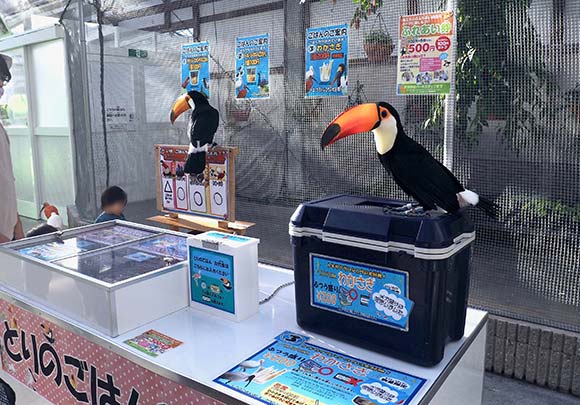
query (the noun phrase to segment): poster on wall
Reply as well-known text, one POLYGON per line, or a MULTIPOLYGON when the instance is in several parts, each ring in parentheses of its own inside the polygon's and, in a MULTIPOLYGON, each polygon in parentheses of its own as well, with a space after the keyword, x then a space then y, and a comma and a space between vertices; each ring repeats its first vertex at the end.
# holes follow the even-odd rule
POLYGON ((157 185, 157 205, 159 210, 178 213, 200 215, 231 221, 235 221, 235 205, 234 198, 235 194, 234 157, 237 152, 236 148, 216 147, 209 150, 206 155, 206 168, 203 173, 193 176, 184 172, 185 163, 188 155, 188 146, 156 145, 158 187, 157 185))
POLYGON ((182 45, 181 52, 181 82, 182 88, 188 92, 193 90, 201 92, 209 98, 210 94, 209 84, 210 82, 210 69, 209 65, 210 55, 210 49, 209 42, 205 41, 186 45, 182 45))
POLYGON ((235 90, 237 99, 257 99, 270 97, 269 76, 269 34, 264 34, 248 37, 236 37, 236 69, 235 90))
POLYGON ((214 381, 234 390, 250 396, 266 404, 312 405, 319 404, 348 405, 389 404, 408 405, 425 382, 425 379, 358 359, 309 343, 307 337, 287 330, 281 334, 269 345, 254 355, 218 377, 214 381))
POLYGON ((312 97, 348 96, 348 25, 342 25, 314 28, 309 28, 306 33, 305 76, 305 97, 312 97))
POLYGON ((452 69, 454 68, 454 45, 455 25, 453 12, 438 12, 432 13, 404 16, 400 17, 399 30, 399 48, 397 74, 397 95, 408 95, 449 94, 452 69))

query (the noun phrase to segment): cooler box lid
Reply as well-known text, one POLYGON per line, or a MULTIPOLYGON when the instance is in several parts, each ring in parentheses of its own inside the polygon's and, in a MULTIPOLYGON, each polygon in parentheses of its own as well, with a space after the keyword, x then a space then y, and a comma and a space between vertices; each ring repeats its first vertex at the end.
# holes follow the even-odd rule
POLYGON ((396 210, 409 202, 380 198, 338 195, 301 204, 294 213, 289 224, 290 236, 297 238, 313 236, 327 242, 380 251, 403 251, 421 259, 439 260, 448 258, 472 242, 476 238, 473 224, 464 214, 453 214, 437 213, 405 214, 396 210))

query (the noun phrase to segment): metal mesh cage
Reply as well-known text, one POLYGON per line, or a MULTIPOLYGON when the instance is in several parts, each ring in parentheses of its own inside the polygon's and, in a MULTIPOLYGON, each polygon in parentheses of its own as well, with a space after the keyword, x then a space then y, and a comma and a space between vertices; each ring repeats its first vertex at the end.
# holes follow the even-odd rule
MULTIPOLYGON (((580 141, 579 137, 580 101, 578 54, 580 39, 580 2, 569 0, 458 0, 457 19, 456 109, 445 121, 443 99, 437 96, 397 96, 395 92, 396 48, 380 62, 371 62, 365 53, 365 33, 380 25, 396 42, 399 16, 445 9, 446 1, 387 0, 379 9, 380 17, 372 13, 349 33, 348 97, 304 98, 304 33, 307 27, 349 23, 357 6, 352 0, 299 1, 235 0, 166 1, 104 0, 105 105, 125 105, 134 117, 123 127, 108 130, 111 182, 126 188, 132 201, 154 198, 155 185, 153 143, 186 143, 185 120, 171 128, 167 119, 171 102, 180 93, 179 46, 199 39, 211 42, 211 103, 220 110, 221 123, 216 142, 241 148, 237 161, 237 216, 259 223, 252 232, 261 239, 260 254, 262 261, 292 266, 287 230, 288 218, 299 202, 337 193, 367 194, 395 198, 406 198, 378 162, 371 136, 358 135, 321 152, 320 137, 328 122, 352 103, 386 100, 395 106, 401 114, 407 133, 442 161, 446 150, 454 172, 466 186, 497 202, 502 207, 499 221, 490 220, 475 210, 471 211, 477 230, 471 282, 470 304, 507 316, 580 332, 580 236, 580 141), (271 98, 267 100, 234 101, 234 37, 267 33, 271 36, 270 77, 271 98), (127 49, 148 50, 147 59, 129 58, 127 49), (445 139, 445 127, 453 129, 445 139), (240 109, 248 114, 233 114, 240 109)), ((99 92, 99 45, 94 7, 85 2, 85 26, 92 135, 92 156, 98 193, 105 186, 102 174, 106 169, 99 92)), ((79 21, 74 6, 64 20, 71 28, 79 21)), ((55 16, 63 7, 53 9, 55 16)))

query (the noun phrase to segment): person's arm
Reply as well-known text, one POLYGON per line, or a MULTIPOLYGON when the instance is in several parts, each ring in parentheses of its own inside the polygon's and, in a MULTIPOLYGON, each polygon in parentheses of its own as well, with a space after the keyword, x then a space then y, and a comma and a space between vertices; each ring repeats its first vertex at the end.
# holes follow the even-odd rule
POLYGON ((14 238, 15 240, 22 239, 25 237, 22 224, 20 217, 18 217, 17 222, 14 229, 14 238))
POLYGON ((11 241, 11 239, 9 239, 4 235, 0 233, 0 244, 3 243, 11 241))

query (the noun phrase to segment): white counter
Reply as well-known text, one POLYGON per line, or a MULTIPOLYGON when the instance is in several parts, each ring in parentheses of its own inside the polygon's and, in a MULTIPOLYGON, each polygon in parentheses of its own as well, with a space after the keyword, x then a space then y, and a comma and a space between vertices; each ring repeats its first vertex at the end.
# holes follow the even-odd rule
MULTIPOLYGON (((159 375, 196 390, 228 404, 238 403, 263 404, 258 401, 214 382, 213 379, 264 347, 283 331, 290 330, 309 336, 311 343, 364 360, 423 378, 427 381, 412 401, 411 405, 436 404, 480 404, 483 384, 486 312, 468 308, 465 334, 463 338, 446 346, 444 359, 437 366, 430 368, 419 367, 402 361, 304 331, 296 324, 293 286, 284 289, 270 301, 260 307, 260 313, 241 323, 237 323, 205 314, 188 308, 181 310, 117 337, 111 338, 43 307, 11 290, 0 288, 1 298, 34 313, 119 355, 159 375), (150 329, 154 329, 173 338, 182 341, 182 345, 154 358, 126 345, 124 341, 150 329)), ((293 272, 270 266, 260 265, 260 293, 262 297, 269 295, 276 287, 293 279, 293 272)))

